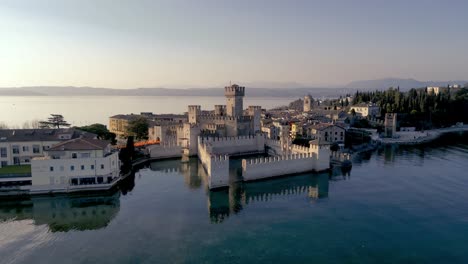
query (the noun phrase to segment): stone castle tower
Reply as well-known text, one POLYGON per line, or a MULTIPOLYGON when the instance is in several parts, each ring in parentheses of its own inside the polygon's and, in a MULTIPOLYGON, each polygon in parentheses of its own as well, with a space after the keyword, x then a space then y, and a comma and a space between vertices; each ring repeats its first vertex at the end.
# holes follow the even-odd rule
POLYGON ((188 108, 188 120, 190 124, 195 124, 198 122, 197 117, 197 116, 201 114, 201 106, 199 105, 189 105, 188 108))
POLYGON ((396 126, 397 114, 395 113, 387 113, 385 114, 384 131, 384 137, 391 138, 393 138, 395 135, 396 137, 396 126))
POLYGON ((304 98, 304 102, 303 111, 306 112, 307 112, 311 111, 312 105, 312 97, 310 95, 306 95, 304 98))
POLYGON ((243 98, 245 94, 245 87, 239 86, 237 84, 233 84, 233 85, 225 87, 225 95, 227 99, 226 112, 228 116, 238 117, 243 116, 243 98))

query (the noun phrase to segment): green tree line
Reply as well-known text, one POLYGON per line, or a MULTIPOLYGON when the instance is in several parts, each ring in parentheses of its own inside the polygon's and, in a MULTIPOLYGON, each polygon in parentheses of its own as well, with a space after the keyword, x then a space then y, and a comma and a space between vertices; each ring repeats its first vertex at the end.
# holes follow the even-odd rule
POLYGON ((437 94, 427 92, 425 88, 417 89, 412 89, 407 92, 402 92, 398 89, 391 88, 385 91, 381 91, 363 92, 357 91, 353 98, 352 105, 371 102, 377 104, 380 108, 382 118, 387 113, 399 113, 400 126, 415 126, 419 128, 441 127, 455 124, 457 122, 468 123, 468 115, 465 114, 468 112, 468 87, 454 90, 447 87, 437 94))

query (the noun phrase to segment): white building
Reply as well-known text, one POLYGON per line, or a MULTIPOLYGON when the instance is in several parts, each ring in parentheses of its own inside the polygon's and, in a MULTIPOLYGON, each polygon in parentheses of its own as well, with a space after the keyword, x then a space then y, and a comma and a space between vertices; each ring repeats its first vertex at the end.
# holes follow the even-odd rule
POLYGON ((10 129, 0 130, 0 167, 3 167, 11 165, 28 165, 34 157, 39 157, 44 156, 44 151, 47 150, 54 145, 66 140, 68 140, 80 137, 92 138, 96 138, 95 134, 82 131, 69 128, 71 129, 10 129))
POLYGON ((40 158, 34 158, 31 163, 32 185, 32 189, 50 190, 63 189, 81 185, 94 185, 111 184, 119 175, 120 164, 117 151, 112 153, 109 142, 95 139, 77 138, 57 144, 45 151, 45 156, 40 158))
POLYGON ((375 104, 361 104, 353 106, 350 109, 350 111, 354 110, 357 115, 364 117, 380 117, 380 107, 375 104))

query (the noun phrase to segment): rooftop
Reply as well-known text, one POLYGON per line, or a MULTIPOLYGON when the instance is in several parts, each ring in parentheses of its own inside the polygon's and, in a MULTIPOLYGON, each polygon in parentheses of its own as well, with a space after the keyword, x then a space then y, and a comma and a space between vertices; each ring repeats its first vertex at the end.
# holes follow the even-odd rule
POLYGON ((68 140, 55 145, 48 150, 49 151, 57 151, 78 150, 102 150, 106 149, 110 142, 102 140, 95 139, 81 138, 75 138, 77 139, 68 140))
POLYGON ((0 130, 0 142, 15 142, 38 141, 60 141, 82 137, 89 138, 96 138, 98 135, 91 133, 72 128, 66 128, 64 129, 6 129, 0 130))

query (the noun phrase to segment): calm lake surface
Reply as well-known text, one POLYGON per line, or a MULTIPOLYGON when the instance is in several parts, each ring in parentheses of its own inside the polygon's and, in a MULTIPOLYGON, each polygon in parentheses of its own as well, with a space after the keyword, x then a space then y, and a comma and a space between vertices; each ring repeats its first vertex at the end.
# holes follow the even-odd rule
MULTIPOLYGON (((6 123, 9 126, 17 126, 21 128, 25 121, 30 121, 35 119, 44 120, 52 114, 62 114, 68 122, 75 126, 81 126, 96 123, 108 124, 108 117, 118 114, 125 114, 145 112, 152 112, 156 114, 171 113, 181 114, 187 110, 187 106, 195 104, 201 105, 203 110, 213 110, 215 104, 225 104, 226 100, 225 97, 207 97, 197 96, 187 97, 179 96, 175 97, 157 96, 89 96, 33 96, 29 97, 9 96, 0 96, 0 122, 6 123)), ((286 105, 295 98, 283 98, 273 97, 269 98, 251 97, 247 95, 244 100, 244 106, 253 105, 258 105, 268 109, 279 106, 286 105)))
POLYGON ((213 192, 207 191, 201 167, 196 160, 183 164, 176 160, 154 162, 138 172, 115 192, 108 195, 65 197, 45 197, 19 202, 0 202, 0 263, 270 263, 274 262, 291 263, 468 263, 468 134, 451 134, 432 144, 418 147, 388 147, 356 157, 351 172, 335 170, 331 173, 305 174, 265 181, 233 185, 229 189, 213 192))

